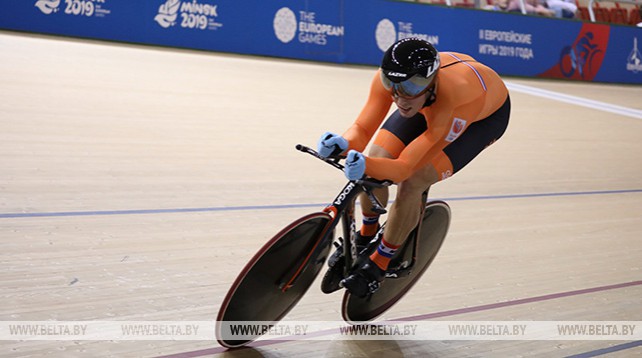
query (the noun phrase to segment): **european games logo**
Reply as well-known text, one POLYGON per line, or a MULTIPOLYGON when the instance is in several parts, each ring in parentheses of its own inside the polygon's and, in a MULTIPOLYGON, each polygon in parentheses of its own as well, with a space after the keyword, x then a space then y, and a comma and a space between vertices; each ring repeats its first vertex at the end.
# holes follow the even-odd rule
POLYGON ((377 45, 380 50, 384 52, 391 46, 396 42, 397 35, 396 30, 394 24, 390 20, 386 19, 382 19, 377 25, 375 32, 375 36, 377 45))
POLYGON ((413 23, 397 21, 397 27, 390 19, 385 18, 380 20, 375 29, 375 37, 378 48, 383 52, 384 52, 397 41, 405 38, 414 37, 425 40, 436 46, 439 44, 439 36, 420 33, 415 33, 413 30, 413 23))
POLYGON ((296 36, 297 22, 296 17, 293 11, 286 7, 282 7, 284 8, 279 9, 275 15, 273 23, 274 31, 276 36, 281 42, 285 43, 289 43, 296 36))
POLYGON ((322 23, 317 23, 317 13, 310 11, 298 11, 300 17, 298 20, 294 11, 287 7, 283 7, 276 12, 273 23, 274 33, 279 40, 284 43, 288 43, 297 38, 299 43, 306 43, 324 46, 328 44, 329 38, 334 37, 342 37, 345 31, 344 26, 340 26, 322 23))

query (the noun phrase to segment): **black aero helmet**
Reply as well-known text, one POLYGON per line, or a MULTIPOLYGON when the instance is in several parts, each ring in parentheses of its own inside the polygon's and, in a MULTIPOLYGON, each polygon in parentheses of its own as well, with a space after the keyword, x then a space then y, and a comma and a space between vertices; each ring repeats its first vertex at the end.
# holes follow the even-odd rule
POLYGON ((384 87, 394 95, 409 98, 417 97, 427 92, 432 86, 440 65, 439 54, 432 44, 424 40, 417 38, 406 38, 395 43, 385 52, 381 66, 381 79, 384 87))

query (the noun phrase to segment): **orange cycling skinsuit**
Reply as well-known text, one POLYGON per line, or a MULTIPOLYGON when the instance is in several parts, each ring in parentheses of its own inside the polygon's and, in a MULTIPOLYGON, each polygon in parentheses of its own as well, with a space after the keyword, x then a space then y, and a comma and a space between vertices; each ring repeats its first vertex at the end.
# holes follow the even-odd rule
MULTIPOLYGON (((330 156, 348 152, 344 172, 349 180, 358 180, 365 175, 380 180, 389 180, 400 185, 377 248, 370 256, 337 285, 327 285, 323 292, 331 292, 343 286, 353 294, 363 297, 376 291, 394 254, 411 232, 413 223, 419 219, 419 204, 423 194, 435 183, 449 177, 463 168, 481 152, 503 135, 508 125, 511 105, 507 88, 496 72, 468 55, 454 52, 439 52, 429 42, 416 38, 406 38, 394 43, 384 54, 381 66, 371 83, 367 102, 356 120, 342 136, 328 132, 321 136, 318 147, 321 156, 330 156), (370 156, 361 154, 380 127, 370 156), (398 107, 383 123, 393 103, 398 107)), ((361 253, 379 229, 379 215, 371 210, 367 200, 361 200, 363 224, 354 242, 361 253)), ((341 276, 341 251, 337 250, 329 259, 327 277, 341 276)), ((382 190, 374 194, 387 201, 387 191, 382 190)))
MULTIPOLYGON (((507 126, 510 109, 510 103, 507 90, 502 80, 492 69, 474 60, 471 56, 453 52, 440 52, 440 66, 437 76, 437 84, 433 103, 422 108, 418 114, 410 118, 402 118, 396 110, 386 122, 375 139, 374 144, 386 149, 395 159, 366 157, 366 175, 382 180, 387 179, 396 183, 404 181, 416 170, 429 164, 433 165, 443 180, 460 170, 485 148, 501 137, 507 126)), ((388 112, 393 100, 389 91, 385 89, 380 78, 380 69, 372 81, 367 103, 354 123, 342 136, 349 142, 349 148, 362 152, 376 131, 388 112)))

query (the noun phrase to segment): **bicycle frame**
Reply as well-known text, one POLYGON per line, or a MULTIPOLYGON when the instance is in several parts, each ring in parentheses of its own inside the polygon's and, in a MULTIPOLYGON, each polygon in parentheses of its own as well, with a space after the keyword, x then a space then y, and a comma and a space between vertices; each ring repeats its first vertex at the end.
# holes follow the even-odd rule
MULTIPOLYGON (((334 231, 339 222, 342 222, 342 230, 344 237, 344 248, 346 254, 345 274, 351 268, 357 257, 354 233, 355 232, 354 211, 354 203, 357 196, 364 191, 372 202, 374 210, 380 213, 385 213, 385 210, 372 193, 371 188, 388 186, 392 184, 390 181, 380 181, 369 178, 365 179, 349 181, 334 199, 323 211, 329 215, 332 219, 327 225, 308 255, 289 270, 287 272, 279 282, 278 286, 284 292, 294 285, 296 280, 305 268, 311 257, 317 257, 327 246, 331 244, 334 238, 334 231)), ((295 149, 314 156, 338 169, 343 170, 344 166, 337 162, 341 158, 327 158, 320 155, 315 151, 303 145, 297 145, 295 149)))
MULTIPOLYGON (((377 236, 358 254, 356 245, 355 202, 360 193, 363 200, 371 200, 373 209, 384 214, 384 209, 372 193, 372 189, 393 184, 369 178, 349 181, 324 209, 304 216, 285 227, 263 246, 245 266, 228 291, 219 310, 216 329, 217 339, 223 346, 230 348, 240 347, 256 339, 261 333, 243 338, 224 335, 226 327, 225 322, 248 321, 258 318, 273 325, 286 315, 297 303, 306 292, 323 267, 330 254, 336 228, 340 224, 344 238, 341 255, 335 257, 337 261, 327 271, 321 286, 323 293, 333 292, 341 288, 341 281, 350 275, 353 268, 373 250, 382 236, 384 223, 377 236)), ((394 255, 385 276, 391 279, 384 289, 377 292, 373 290, 365 297, 355 296, 345 290, 341 306, 343 318, 349 323, 370 321, 383 313, 393 305, 411 288, 435 257, 448 230, 450 211, 446 203, 438 202, 426 204, 427 192, 424 192, 420 220, 405 242, 404 246, 394 255), (433 213, 436 219, 432 220, 433 213)), ((344 169, 337 159, 328 159, 320 156, 314 150, 298 145, 299 150, 313 155, 340 169, 344 169)))

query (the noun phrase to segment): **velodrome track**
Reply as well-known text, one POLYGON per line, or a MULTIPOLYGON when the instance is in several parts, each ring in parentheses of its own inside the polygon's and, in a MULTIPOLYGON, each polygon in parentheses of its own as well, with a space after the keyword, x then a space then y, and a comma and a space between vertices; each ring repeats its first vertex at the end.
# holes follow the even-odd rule
MULTIPOLYGON (((323 131, 343 132, 361 109, 374 69, 96 42, 0 32, 0 279, 1 321, 214 321, 224 295, 243 265, 265 241, 294 219, 323 208, 344 183, 342 174, 292 149, 297 142, 313 146, 323 131)), ((422 321, 642 321, 642 87, 511 78, 507 78, 514 108, 507 134, 460 173, 433 188, 431 197, 448 201, 454 216, 449 235, 434 264, 411 292, 381 319, 422 321)), ((1 356, 128 357, 183 357, 220 356, 238 357, 493 356, 588 357, 600 355, 627 357, 642 355, 642 340, 482 341, 385 339, 376 341, 338 340, 332 333, 317 332, 323 340, 257 341, 251 348, 229 352, 213 341, 112 341, 108 340, 48 341, 0 341, 1 356)), ((316 283, 285 319, 295 321, 340 320, 340 294, 323 295, 316 283)))

